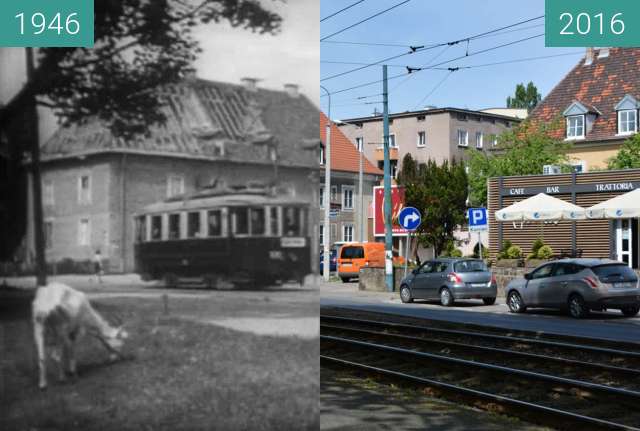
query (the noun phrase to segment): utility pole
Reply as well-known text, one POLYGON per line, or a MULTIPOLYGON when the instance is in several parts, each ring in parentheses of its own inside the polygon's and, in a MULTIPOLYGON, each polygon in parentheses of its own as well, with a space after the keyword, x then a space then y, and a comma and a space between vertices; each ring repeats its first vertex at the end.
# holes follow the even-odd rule
MULTIPOLYGON (((45 240, 43 231, 44 227, 42 199, 42 187, 40 167, 39 129, 38 128, 39 124, 36 100, 35 95, 31 95, 32 105, 28 108, 33 110, 32 115, 33 120, 31 140, 31 164, 33 203, 34 226, 34 232, 36 267, 37 286, 46 286, 45 240)), ((27 46, 26 51, 26 62, 27 80, 30 81, 34 79, 35 69, 35 62, 33 48, 27 46)))
POLYGON ((323 238, 323 278, 325 282, 329 282, 330 272, 330 238, 331 234, 330 223, 330 194, 331 182, 330 178, 331 174, 331 95, 325 87, 320 86, 326 93, 328 97, 328 105, 326 131, 326 139, 324 155, 325 155, 325 170, 324 193, 323 201, 325 206, 324 211, 323 238))
POLYGON ((364 216, 363 211, 364 211, 363 188, 363 163, 364 137, 362 137, 358 145, 359 157, 359 165, 358 188, 358 195, 359 203, 358 201, 359 233, 359 240, 361 243, 365 241, 364 234, 364 222, 363 224, 364 216))
POLYGON ((394 291, 394 285, 393 274, 392 227, 391 217, 392 207, 391 182, 390 171, 389 127, 388 98, 387 69, 387 65, 383 65, 383 126, 384 170, 384 210, 385 232, 385 276, 387 291, 394 291))

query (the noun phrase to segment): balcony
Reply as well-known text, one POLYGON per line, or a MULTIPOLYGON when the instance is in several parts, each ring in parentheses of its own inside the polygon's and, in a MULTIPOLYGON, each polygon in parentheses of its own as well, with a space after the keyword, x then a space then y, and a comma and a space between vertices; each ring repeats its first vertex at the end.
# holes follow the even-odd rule
MULTIPOLYGON (((376 148, 375 151, 375 160, 378 161, 383 161, 384 159, 384 152, 383 148, 376 148)), ((389 152, 390 156, 390 160, 398 160, 398 148, 396 147, 391 147, 389 152)))

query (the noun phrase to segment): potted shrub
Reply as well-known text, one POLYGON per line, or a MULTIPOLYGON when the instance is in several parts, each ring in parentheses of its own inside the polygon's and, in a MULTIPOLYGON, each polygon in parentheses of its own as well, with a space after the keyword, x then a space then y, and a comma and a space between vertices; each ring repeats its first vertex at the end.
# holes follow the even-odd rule
POLYGON ((552 248, 547 245, 545 245, 542 239, 538 238, 534 242, 532 246, 532 251, 527 257, 526 267, 530 268, 534 268, 538 266, 547 261, 553 257, 553 252, 552 248))
POLYGON ((519 267, 522 255, 522 251, 520 247, 512 244, 508 239, 503 242, 503 246, 501 250, 498 254, 498 261, 496 262, 496 266, 512 268, 519 267))

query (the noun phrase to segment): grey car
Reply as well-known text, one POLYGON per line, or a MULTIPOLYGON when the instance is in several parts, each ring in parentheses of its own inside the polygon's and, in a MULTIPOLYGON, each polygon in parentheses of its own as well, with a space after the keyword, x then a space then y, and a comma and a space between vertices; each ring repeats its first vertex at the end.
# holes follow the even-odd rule
POLYGON ((408 303, 416 299, 435 300, 439 299, 443 306, 452 306, 457 299, 482 299, 487 306, 495 303, 497 292, 497 285, 495 279, 483 261, 478 259, 458 258, 438 258, 424 263, 401 281, 400 294, 402 302, 408 303))
POLYGON ((624 263, 606 259, 564 259, 541 265, 523 277, 512 280, 506 287, 507 304, 511 312, 522 313, 529 307, 540 307, 566 309, 572 317, 579 318, 584 317, 592 310, 619 309, 625 316, 632 317, 640 311, 640 290, 636 273, 624 263))

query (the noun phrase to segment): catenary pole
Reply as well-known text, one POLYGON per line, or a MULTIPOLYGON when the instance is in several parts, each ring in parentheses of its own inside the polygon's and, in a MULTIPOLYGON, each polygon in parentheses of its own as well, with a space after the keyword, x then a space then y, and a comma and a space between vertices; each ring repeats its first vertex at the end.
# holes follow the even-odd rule
POLYGON ((364 221, 364 207, 363 184, 363 167, 364 163, 363 159, 364 143, 364 136, 359 144, 359 164, 358 187, 358 211, 359 239, 360 243, 365 241, 364 232, 365 229, 363 219, 364 221))
POLYGON ((383 126, 384 170, 384 210, 385 232, 385 278, 387 291, 393 291, 394 287, 393 278, 392 223, 391 224, 392 200, 391 188, 390 165, 389 131, 388 96, 387 73, 387 65, 383 65, 383 126))
POLYGON ((324 86, 320 86, 321 89, 326 92, 328 99, 328 104, 326 130, 326 138, 324 156, 325 154, 325 168, 324 195, 323 199, 324 207, 323 240, 323 278, 325 282, 329 282, 330 272, 330 239, 331 234, 330 223, 330 208, 331 168, 330 170, 331 162, 331 94, 324 86))

